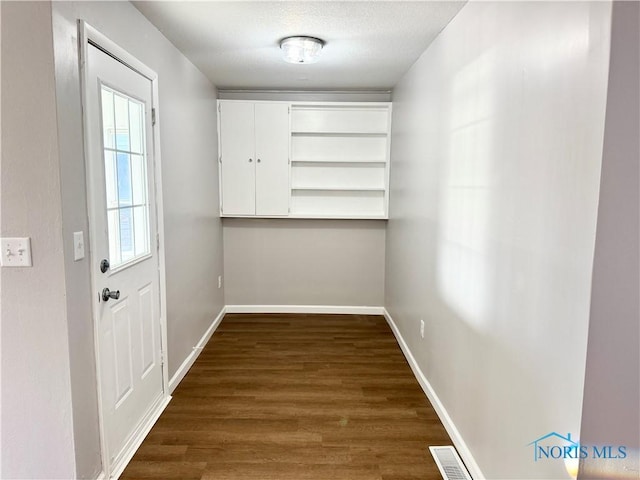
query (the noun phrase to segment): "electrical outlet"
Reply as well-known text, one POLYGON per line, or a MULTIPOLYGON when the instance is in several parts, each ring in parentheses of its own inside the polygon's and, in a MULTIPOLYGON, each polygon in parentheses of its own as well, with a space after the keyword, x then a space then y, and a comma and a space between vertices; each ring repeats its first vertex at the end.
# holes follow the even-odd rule
POLYGON ((222 276, 218 276, 218 289, 222 288, 222 276))
POLYGON ((1 265, 4 267, 31 267, 32 265, 30 237, 24 238, 1 238, 1 265))
POLYGON ((422 319, 420 319, 420 335, 423 340, 424 338, 424 320, 422 319))

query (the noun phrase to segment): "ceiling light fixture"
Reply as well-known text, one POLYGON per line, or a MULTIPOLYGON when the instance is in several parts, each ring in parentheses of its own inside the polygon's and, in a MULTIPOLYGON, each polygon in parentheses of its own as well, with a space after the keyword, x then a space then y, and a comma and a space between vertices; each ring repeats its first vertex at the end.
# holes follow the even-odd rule
POLYGON ((282 51, 283 57, 286 62, 298 64, 309 64, 317 62, 319 56, 324 45, 324 41, 315 37, 301 36, 293 36, 282 39, 280 43, 280 47, 282 51))

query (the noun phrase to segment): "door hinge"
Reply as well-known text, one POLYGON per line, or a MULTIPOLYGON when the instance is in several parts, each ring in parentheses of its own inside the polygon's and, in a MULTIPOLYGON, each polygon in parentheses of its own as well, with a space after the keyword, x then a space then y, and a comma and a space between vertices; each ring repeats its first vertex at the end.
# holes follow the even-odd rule
POLYGON ((160 249, 160 235, 158 232, 156 235, 157 247, 158 252, 160 249))
POLYGON ((220 154, 219 159, 219 163, 222 163, 222 157, 220 154))
POLYGON ((151 109, 152 125, 153 126, 157 125, 156 124, 156 110, 157 109, 153 108, 151 109))
POLYGON ((222 105, 218 104, 218 112, 221 112, 221 106, 222 105))

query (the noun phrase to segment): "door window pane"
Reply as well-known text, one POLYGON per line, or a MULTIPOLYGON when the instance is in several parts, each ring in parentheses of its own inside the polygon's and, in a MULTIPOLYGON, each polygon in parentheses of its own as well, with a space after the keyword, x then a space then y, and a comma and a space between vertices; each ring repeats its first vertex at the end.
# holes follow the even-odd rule
POLYGON ((116 266, 122 264, 120 252, 120 232, 119 211, 117 209, 107 211, 108 223, 109 251, 109 261, 112 266, 116 266))
POLYGON ((102 89, 102 111, 103 133, 104 148, 113 148, 115 145, 115 129, 114 116, 113 93, 111 90, 102 89))
POLYGON ((144 140, 143 117, 142 105, 134 102, 129 102, 129 114, 130 136, 130 151, 136 153, 143 153, 144 140))
POLYGON ((118 183, 116 167, 116 155, 114 151, 105 150, 104 154, 105 166, 105 176, 106 196, 107 208, 114 208, 118 206, 118 196, 117 183, 118 183))
POLYGON ((148 211, 146 206, 138 206, 133 209, 135 247, 134 252, 136 256, 144 255, 150 253, 148 249, 149 247, 149 240, 148 223, 147 219, 148 211))
POLYGON ((134 245, 133 222, 133 213, 131 208, 121 208, 119 212, 120 243, 121 259, 123 263, 124 263, 130 260, 134 257, 134 245))
POLYGON ((117 170, 119 206, 131 206, 132 202, 131 168, 130 161, 130 155, 126 153, 117 152, 117 170))
POLYGON ((144 104, 124 94, 102 85, 101 97, 102 105, 102 123, 104 154, 105 183, 110 265, 114 268, 150 253, 150 238, 147 155, 145 145, 145 125, 144 104))
POLYGON ((114 97, 115 117, 116 135, 116 148, 119 150, 129 151, 130 144, 129 139, 130 135, 129 128, 129 100, 121 95, 115 94, 114 97))
POLYGON ((145 158, 141 155, 131 155, 131 182, 134 187, 133 190, 133 205, 141 205, 146 203, 147 194, 146 189, 146 171, 145 158))

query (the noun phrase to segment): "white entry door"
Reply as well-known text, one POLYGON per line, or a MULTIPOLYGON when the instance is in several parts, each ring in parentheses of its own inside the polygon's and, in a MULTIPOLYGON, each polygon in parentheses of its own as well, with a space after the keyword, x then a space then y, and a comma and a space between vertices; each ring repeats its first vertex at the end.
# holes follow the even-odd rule
POLYGON ((89 44, 86 59, 85 95, 86 101, 87 175, 94 298, 103 437, 110 471, 115 471, 139 436, 143 427, 156 412, 164 397, 160 314, 159 263, 156 238, 157 227, 154 173, 152 117, 152 81, 93 46, 89 44))

